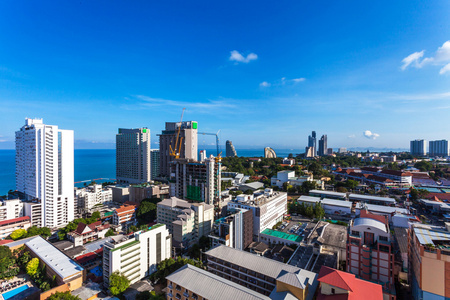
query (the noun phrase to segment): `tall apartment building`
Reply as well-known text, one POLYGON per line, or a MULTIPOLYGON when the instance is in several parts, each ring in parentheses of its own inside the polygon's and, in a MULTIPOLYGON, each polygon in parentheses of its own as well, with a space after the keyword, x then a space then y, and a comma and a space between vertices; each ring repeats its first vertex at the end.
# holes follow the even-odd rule
POLYGON ((314 158, 317 154, 317 150, 316 137, 316 132, 314 131, 311 132, 313 133, 309 136, 308 137, 308 147, 313 147, 313 156, 314 158))
POLYGON ((185 199, 202 202, 212 205, 221 201, 221 159, 211 155, 202 162, 200 162, 188 159, 179 159, 171 162, 170 191, 170 195, 180 198, 185 199))
POLYGON ((215 221, 213 226, 213 230, 209 236, 212 246, 223 245, 241 250, 245 249, 253 242, 253 215, 252 211, 244 209, 230 209, 227 216, 221 218, 215 221))
POLYGON ((73 191, 74 183, 74 134, 72 130, 62 130, 54 125, 44 125, 42 119, 28 119, 27 117, 25 124, 20 130, 16 132, 16 188, 26 200, 40 199, 42 206, 42 218, 41 225, 52 228, 57 227, 62 227, 74 219, 74 195, 73 191))
POLYGON ((410 153, 411 155, 424 156, 427 154, 426 145, 426 141, 422 139, 423 140, 416 140, 410 141, 410 153))
POLYGON ((88 211, 94 208, 94 206, 107 202, 111 202, 113 199, 113 194, 112 189, 108 188, 103 188, 102 185, 97 185, 96 185, 75 189, 75 200, 77 204, 77 211, 79 212, 88 211))
POLYGON ((268 228, 272 228, 277 222, 282 221, 284 215, 287 211, 287 193, 283 192, 275 192, 271 189, 267 188, 262 192, 257 192, 252 195, 246 195, 242 194, 238 196, 226 205, 228 209, 239 209, 237 208, 251 210, 253 214, 253 239, 258 240, 258 234, 268 228))
POLYGON ((132 284, 145 277, 153 273, 157 270, 157 264, 166 259, 171 258, 171 236, 165 225, 161 224, 156 224, 147 230, 139 231, 132 236, 120 237, 113 237, 111 242, 106 242, 103 248, 103 278, 105 283, 109 285, 109 278, 111 274, 117 271, 123 274, 129 279, 132 284))
POLYGON ((228 140, 226 142, 226 157, 233 157, 237 156, 237 153, 233 144, 232 145, 232 141, 228 140))
POLYGON ((394 263, 394 254, 393 239, 391 236, 388 221, 386 216, 376 215, 361 209, 360 217, 353 220, 349 223, 347 242, 347 272, 354 274, 360 278, 380 284, 383 288, 383 293, 390 299, 395 299, 394 274, 393 275, 394 263))
POLYGON ((151 180, 155 180, 160 174, 160 150, 158 149, 152 149, 150 150, 151 164, 150 163, 151 171, 151 180))
POLYGON ((419 224, 415 224, 411 226, 408 237, 409 273, 411 286, 412 296, 414 300, 437 299, 450 299, 450 224, 445 222, 445 227, 441 227, 419 224))
POLYGON ((214 220, 214 206, 203 203, 188 203, 187 201, 179 199, 175 197, 171 197, 170 199, 165 199, 157 204, 157 222, 166 225, 169 231, 173 236, 173 245, 178 247, 182 246, 186 248, 199 241, 199 237, 206 236, 211 232, 214 220))
POLYGON ((322 135, 322 136, 319 141, 318 155, 321 156, 326 156, 327 154, 327 135, 322 135))
POLYGON ((159 136, 160 156, 160 172, 161 176, 170 177, 170 162, 174 160, 174 157, 170 155, 170 147, 177 152, 181 152, 179 157, 197 161, 198 143, 197 131, 198 123, 194 121, 186 121, 182 122, 166 122, 165 128, 159 136), (179 138, 179 142, 181 142, 181 147, 179 143, 179 149, 175 149, 178 128, 180 128, 179 138))
POLYGON ((150 130, 146 128, 128 129, 119 128, 118 133, 116 136, 116 178, 119 183, 133 183, 133 184, 151 181, 151 168, 150 145, 150 130))
POLYGON ((276 153, 273 149, 269 147, 265 147, 264 150, 264 157, 267 158, 277 158, 276 153))
POLYGON ((442 157, 446 157, 449 156, 449 152, 448 141, 446 140, 439 140, 435 141, 430 141, 429 144, 429 156, 434 157, 438 156, 442 157))
POLYGON ((10 199, 8 200, 2 200, 0 203, 0 221, 17 218, 24 216, 24 211, 23 202, 19 199, 10 199))

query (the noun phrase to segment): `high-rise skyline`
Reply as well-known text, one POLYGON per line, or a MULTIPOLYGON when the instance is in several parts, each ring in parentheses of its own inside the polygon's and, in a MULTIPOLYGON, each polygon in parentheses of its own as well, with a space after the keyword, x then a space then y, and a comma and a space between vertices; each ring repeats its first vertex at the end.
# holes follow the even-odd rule
POLYGON ((323 156, 327 155, 327 135, 322 135, 321 139, 319 141, 319 145, 318 154, 319 156, 323 156))
POLYGON ((116 178, 119 183, 125 183, 138 184, 143 182, 147 182, 151 180, 151 168, 150 145, 150 130, 146 128, 130 129, 119 128, 118 134, 116 136, 116 178))
POLYGON ((234 145, 233 145, 231 140, 227 140, 226 143, 226 157, 233 157, 237 156, 237 153, 235 149, 234 145))
POLYGON ((151 163, 151 180, 154 180, 159 176, 160 172, 160 153, 159 149, 150 149, 151 163))
POLYGON ((312 147, 313 156, 315 156, 317 155, 316 138, 316 132, 314 131, 311 132, 313 133, 309 136, 308 137, 308 147, 312 147))
POLYGON ((433 157, 436 156, 446 157, 450 155, 449 154, 448 140, 438 140, 434 141, 430 141, 429 144, 429 156, 433 157))
POLYGON ((411 155, 425 156, 427 154, 426 145, 426 140, 421 139, 417 139, 417 140, 410 141, 410 151, 411 155))
POLYGON ((61 130, 55 125, 45 125, 42 119, 32 119, 26 118, 25 124, 16 134, 15 142, 16 146, 16 188, 26 200, 37 200, 41 205, 41 226, 51 227, 49 228, 62 227, 74 219, 74 194, 73 190, 74 184, 74 132, 71 130, 61 130))
POLYGON ((165 128, 159 136, 160 156, 160 172, 161 176, 169 177, 170 173, 170 162, 174 160, 174 156, 171 155, 171 147, 174 152, 179 152, 179 158, 185 158, 197 161, 198 157, 198 142, 197 131, 198 123, 195 121, 185 121, 181 122, 165 122, 165 128), (180 128, 179 136, 178 133, 178 129, 180 128), (176 142, 177 136, 179 140, 176 142))

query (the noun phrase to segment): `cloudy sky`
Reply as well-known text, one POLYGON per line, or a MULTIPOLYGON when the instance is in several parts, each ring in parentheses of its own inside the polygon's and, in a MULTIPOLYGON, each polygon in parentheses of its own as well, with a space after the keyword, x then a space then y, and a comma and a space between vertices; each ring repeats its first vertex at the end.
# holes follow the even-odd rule
MULTIPOLYGON (((327 134, 329 147, 371 147, 408 148, 410 139, 450 139, 450 1, 199 1, 12 1, 0 1, 0 149, 14 148, 14 132, 23 125, 25 117, 43 118, 45 123, 75 130, 76 148, 113 148, 117 128, 149 127, 155 142, 166 121, 178 121, 183 107, 187 108, 183 119, 199 121, 199 131, 220 133, 221 140, 231 139, 237 148, 272 146, 276 148, 301 148, 307 145, 307 135, 314 129, 318 135, 327 134)), ((212 138, 200 137, 200 146, 215 142, 212 138)))

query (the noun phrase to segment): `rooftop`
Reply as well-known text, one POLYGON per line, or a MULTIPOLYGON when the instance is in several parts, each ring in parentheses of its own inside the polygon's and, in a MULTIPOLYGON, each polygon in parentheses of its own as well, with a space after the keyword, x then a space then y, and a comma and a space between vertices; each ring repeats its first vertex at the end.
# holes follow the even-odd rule
POLYGON ((25 217, 21 217, 7 220, 1 221, 0 222, 0 226, 2 226, 17 222, 30 221, 30 217, 28 216, 23 216, 25 217))
POLYGON ((309 193, 312 194, 310 193, 316 194, 331 195, 335 196, 346 197, 346 193, 334 192, 335 191, 318 190, 310 190, 309 193))
POLYGON ((69 277, 79 272, 85 270, 74 261, 65 255, 55 247, 39 236, 38 236, 24 244, 38 256, 41 261, 42 261, 56 273, 62 278, 69 277))
POLYGON ((386 233, 388 232, 387 229, 386 225, 379 221, 369 218, 363 218, 359 217, 361 218, 356 218, 353 223, 353 225, 354 227, 359 226, 376 228, 386 233))
POLYGON ((350 193, 349 198, 354 198, 370 200, 384 202, 392 203, 396 203, 396 200, 392 198, 376 196, 368 195, 355 194, 351 194, 350 193))
POLYGON ((430 244, 436 246, 444 242, 446 243, 450 243, 450 232, 446 231, 445 228, 441 227, 428 226, 420 224, 416 224, 412 226, 414 233, 421 245, 425 245, 430 244))
POLYGON ((218 276, 202 269, 196 267, 189 264, 187 264, 165 278, 191 291, 204 298, 210 299, 225 300, 234 299, 238 300, 271 299, 268 297, 252 290, 218 276))
POLYGON ((299 243, 301 242, 303 238, 300 236, 283 232, 270 229, 266 228, 263 232, 260 233, 282 239, 288 240, 294 243, 299 243))

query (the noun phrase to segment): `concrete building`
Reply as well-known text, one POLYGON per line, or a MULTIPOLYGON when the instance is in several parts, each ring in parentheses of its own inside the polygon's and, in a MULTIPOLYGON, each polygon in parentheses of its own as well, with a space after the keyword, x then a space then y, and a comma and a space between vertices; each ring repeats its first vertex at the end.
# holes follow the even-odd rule
POLYGON ((130 129, 119 128, 118 133, 116 136, 116 179, 118 183, 130 183, 137 184, 150 181, 151 177, 150 134, 150 130, 146 128, 130 129))
POLYGON ((205 161, 207 156, 206 155, 206 150, 201 150, 200 153, 200 162, 204 162, 205 161))
POLYGON ((112 216, 112 224, 119 226, 120 225, 123 227, 127 227, 132 225, 136 225, 136 211, 137 207, 135 205, 125 204, 127 205, 120 206, 120 208, 115 209, 112 216))
POLYGON ((120 203, 124 203, 127 201, 129 201, 130 187, 129 185, 121 184, 122 185, 107 186, 112 190, 113 196, 113 201, 116 202, 120 203))
POLYGON ((226 157, 233 157, 237 156, 237 154, 235 148, 232 143, 232 141, 228 140, 226 142, 226 157))
POLYGON ((369 213, 365 211, 361 211, 360 217, 355 219, 350 222, 348 230, 347 247, 347 272, 351 273, 365 280, 379 283, 383 288, 383 293, 391 299, 395 298, 394 276, 393 272, 394 264, 393 238, 391 236, 388 221, 386 217, 369 213))
POLYGON ((30 119, 26 118, 25 124, 16 134, 16 188, 23 197, 27 200, 39 199, 42 204, 42 226, 53 228, 65 226, 69 222, 73 220, 75 211, 73 187, 74 183, 74 139, 72 130, 64 130, 58 129, 58 126, 43 124, 42 119, 30 119))
POLYGON ((185 158, 197 161, 198 143, 197 131, 198 123, 194 121, 186 121, 182 122, 166 122, 165 128, 159 136, 160 156, 160 175, 166 177, 170 177, 170 162, 174 160, 174 157, 170 155, 170 146, 174 151, 179 152, 179 158, 185 158), (178 128, 180 128, 178 149, 175 150, 178 128))
POLYGON ((261 294, 268 296, 272 299, 305 299, 314 295, 317 285, 316 278, 317 274, 274 260, 259 256, 250 253, 221 245, 206 252, 208 271, 225 279, 230 280, 244 287, 255 291, 261 294), (285 296, 280 298, 275 298, 275 293, 280 293, 285 296))
POLYGON ((227 211, 228 215, 219 219, 214 222, 213 229, 209 236, 212 246, 214 247, 220 244, 240 250, 246 249, 253 241, 253 215, 250 210, 242 209, 231 209, 227 211))
POLYGON ((31 227, 30 217, 26 216, 22 217, 16 218, 0 221, 0 240, 2 240, 6 238, 14 231, 18 229, 22 229, 26 230, 30 227, 31 227))
POLYGON ((170 195, 176 197, 200 202, 204 202, 211 205, 219 203, 221 200, 221 159, 211 156, 203 162, 200 162, 188 159, 181 159, 171 162, 171 170, 170 195))
POLYGON ((343 147, 342 147, 338 149, 338 153, 342 154, 347 153, 347 148, 343 147))
POLYGON ((313 158, 315 157, 314 148, 315 147, 306 147, 305 150, 305 157, 308 158, 313 158))
POLYGON ((111 189, 107 187, 103 188, 101 184, 95 184, 95 185, 82 188, 75 188, 75 200, 77 204, 77 212, 86 212, 92 209, 97 205, 113 201, 113 193, 111 189))
POLYGON ((264 157, 267 158, 275 158, 277 157, 275 152, 272 148, 268 147, 265 147, 264 150, 264 157))
POLYGON ((311 132, 313 133, 309 136, 308 137, 308 148, 313 148, 312 151, 312 157, 318 156, 317 155, 317 143, 316 132, 314 131, 311 132))
POLYGON ((23 202, 19 199, 9 199, 7 200, 2 200, 0 203, 0 221, 5 220, 7 220, 17 218, 24 216, 24 211, 23 202))
POLYGON ((37 257, 40 262, 40 266, 45 265, 46 266, 45 270, 47 278, 54 278, 55 282, 58 286, 61 285, 67 284, 70 291, 80 288, 85 278, 85 272, 83 268, 74 261, 64 254, 54 246, 39 236, 37 236, 25 242, 25 246, 29 251, 32 258, 37 257))
POLYGON ((378 205, 395 206, 396 202, 395 198, 384 197, 369 195, 353 194, 349 194, 348 197, 349 201, 354 201, 361 202, 378 205))
POLYGON ((412 225, 409 231, 409 270, 412 295, 414 300, 439 299, 446 299, 450 298, 450 250, 450 227, 449 223, 445 223, 445 227, 441 227, 419 224, 412 225))
POLYGON ((310 196, 318 197, 323 198, 333 199, 346 200, 347 194, 345 193, 329 191, 321 190, 310 190, 309 193, 310 196))
POLYGON ((151 180, 155 180, 156 178, 160 176, 160 150, 158 149, 150 149, 150 158, 151 164, 150 162, 151 174, 151 180))
POLYGON ((129 279, 132 284, 153 273, 157 270, 157 264, 166 259, 171 258, 171 236, 165 225, 161 224, 156 224, 148 229, 139 231, 130 236, 122 237, 112 237, 112 241, 105 243, 103 249, 103 278, 105 283, 109 285, 109 278, 111 274, 117 271, 123 274, 129 279))
POLYGON ((242 194, 238 196, 226 205, 228 209, 233 209, 241 208, 253 211, 253 239, 258 241, 258 234, 268 228, 272 228, 277 222, 282 221, 283 217, 287 212, 287 193, 283 192, 275 192, 271 189, 267 188, 262 192, 257 192, 252 195, 246 195, 242 194))
POLYGON ((321 139, 319 141, 318 155, 321 156, 326 156, 327 154, 327 135, 322 135, 321 139))
POLYGON ((411 155, 421 156, 425 156, 427 154, 426 145, 426 140, 412 140, 414 141, 410 141, 410 151, 411 155))
POLYGON ((429 156, 432 157, 447 157, 449 156, 449 152, 448 141, 446 140, 439 140, 435 141, 430 141, 429 144, 429 156))
POLYGON ((200 237, 209 235, 212 229, 214 218, 214 206, 203 203, 188 203, 187 201, 179 199, 175 197, 171 197, 162 201, 157 204, 157 222, 166 225, 169 231, 173 236, 173 240, 174 246, 188 248, 193 244, 198 242, 200 237))
POLYGON ((318 187, 322 187, 324 186, 324 182, 323 181, 314 179, 312 174, 301 176, 296 177, 295 175, 295 171, 287 170, 283 170, 285 171, 281 171, 277 172, 277 176, 271 178, 271 184, 272 186, 276 186, 280 188, 283 188, 284 183, 288 183, 289 185, 296 186, 301 186, 304 182, 308 181, 311 182, 315 182, 318 187))
POLYGON ((41 227, 43 218, 42 217, 42 203, 38 200, 32 200, 34 201, 23 202, 24 211, 24 215, 30 217, 31 226, 41 227))
POLYGON ((143 199, 155 198, 166 199, 169 195, 169 185, 165 184, 160 184, 158 185, 145 183, 138 185, 130 185, 129 190, 129 199, 128 201, 137 203, 141 203, 143 199))

